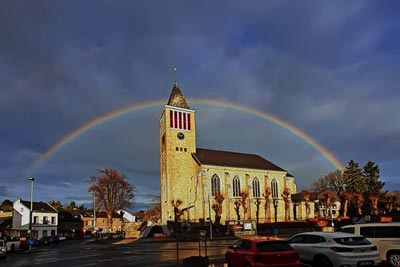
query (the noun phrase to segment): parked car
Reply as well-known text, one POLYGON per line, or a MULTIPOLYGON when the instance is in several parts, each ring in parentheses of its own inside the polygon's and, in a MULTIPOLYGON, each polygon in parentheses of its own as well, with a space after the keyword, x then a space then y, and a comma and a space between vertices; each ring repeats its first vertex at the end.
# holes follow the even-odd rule
POLYGON ((35 243, 36 246, 41 246, 55 244, 59 244, 59 237, 57 236, 43 236, 42 238, 38 239, 35 243))
POLYGON ((4 240, 0 239, 0 257, 1 259, 5 259, 7 256, 7 249, 6 244, 4 240))
POLYGON ((240 238, 233 246, 229 246, 226 252, 226 260, 228 267, 273 267, 277 266, 296 267, 300 267, 301 264, 299 258, 298 253, 293 250, 293 249, 287 241, 279 238, 271 237, 268 238, 259 237, 255 238, 240 238))
POLYGON ((373 266, 380 266, 381 261, 376 246, 362 236, 348 233, 336 232, 306 232, 297 234, 288 239, 290 244, 298 253, 302 263, 310 264, 315 267, 341 267, 346 266, 350 267, 373 266))
POLYGON ((352 225, 347 225, 340 228, 340 231, 364 236, 369 241, 377 246, 380 256, 381 260, 386 261, 392 265, 396 267, 400 267, 400 222, 391 222, 387 223, 364 223, 352 225))

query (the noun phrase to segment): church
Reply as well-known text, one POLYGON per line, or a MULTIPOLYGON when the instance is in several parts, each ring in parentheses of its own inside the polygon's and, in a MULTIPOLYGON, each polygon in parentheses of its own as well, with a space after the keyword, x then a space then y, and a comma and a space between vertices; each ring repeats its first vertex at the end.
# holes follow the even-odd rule
POLYGON ((193 222, 210 221, 215 222, 216 218, 221 222, 240 220, 257 220, 261 222, 291 221, 290 214, 293 209, 293 205, 290 200, 290 194, 296 193, 295 178, 286 170, 263 158, 258 155, 216 150, 212 149, 198 148, 196 142, 196 111, 190 108, 175 80, 168 102, 164 106, 159 119, 160 141, 160 169, 161 223, 177 220, 193 222))

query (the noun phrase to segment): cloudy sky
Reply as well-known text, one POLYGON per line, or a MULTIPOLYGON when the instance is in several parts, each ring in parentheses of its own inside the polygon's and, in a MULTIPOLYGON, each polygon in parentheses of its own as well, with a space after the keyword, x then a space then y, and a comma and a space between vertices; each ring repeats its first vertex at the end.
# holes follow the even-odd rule
POLYGON ((0 7, 0 201, 7 198, 13 201, 18 198, 29 200, 30 186, 28 177, 35 176, 34 201, 59 200, 63 203, 91 204, 91 197, 87 191, 86 179, 96 174, 96 169, 113 168, 125 174, 129 182, 137 187, 136 210, 145 208, 150 198, 159 192, 159 146, 158 117, 169 96, 175 79, 172 69, 177 66, 176 79, 191 108, 196 110, 198 147, 258 154, 287 170, 295 177, 299 189, 308 188, 312 182, 337 168, 324 154, 295 133, 247 110, 273 116, 305 134, 328 151, 344 166, 351 159, 363 166, 370 159, 381 168, 381 177, 388 190, 400 190, 399 168, 400 164, 400 3, 395 1, 112 1, 44 1, 2 0, 0 7), (102 116, 135 105, 139 107, 86 129, 50 152, 52 148, 78 129, 102 116), (233 105, 229 106, 216 104, 223 101, 233 105))

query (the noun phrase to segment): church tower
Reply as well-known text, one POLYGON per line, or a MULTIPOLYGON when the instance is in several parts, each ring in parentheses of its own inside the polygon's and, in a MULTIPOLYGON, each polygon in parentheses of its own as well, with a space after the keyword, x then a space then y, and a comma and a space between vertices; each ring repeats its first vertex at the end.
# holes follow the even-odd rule
POLYGON ((160 194, 161 198, 161 222, 165 223, 169 220, 174 221, 174 209, 171 201, 181 200, 182 204, 179 208, 183 208, 189 205, 186 200, 187 189, 189 182, 193 175, 193 162, 192 153, 196 153, 196 138, 195 111, 189 107, 175 80, 168 102, 164 107, 160 116, 159 128, 160 132, 160 180, 161 190, 160 194))

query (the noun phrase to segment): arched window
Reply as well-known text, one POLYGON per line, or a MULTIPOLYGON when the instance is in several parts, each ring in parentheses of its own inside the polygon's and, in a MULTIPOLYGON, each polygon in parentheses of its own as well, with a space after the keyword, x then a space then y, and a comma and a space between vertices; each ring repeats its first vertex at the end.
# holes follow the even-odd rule
POLYGON ((253 197, 255 198, 259 198, 260 196, 260 186, 259 179, 256 177, 255 177, 252 182, 253 192, 253 197))
POLYGON ((277 199, 279 197, 278 190, 278 184, 275 178, 271 181, 271 189, 272 197, 273 199, 277 199))
POLYGON ((233 192, 233 197, 240 197, 240 180, 238 176, 235 176, 233 179, 233 183, 232 188, 233 190, 232 194, 233 192))
POLYGON ((212 197, 214 197, 218 194, 220 194, 220 179, 218 175, 216 174, 214 174, 211 179, 211 193, 212 197))

